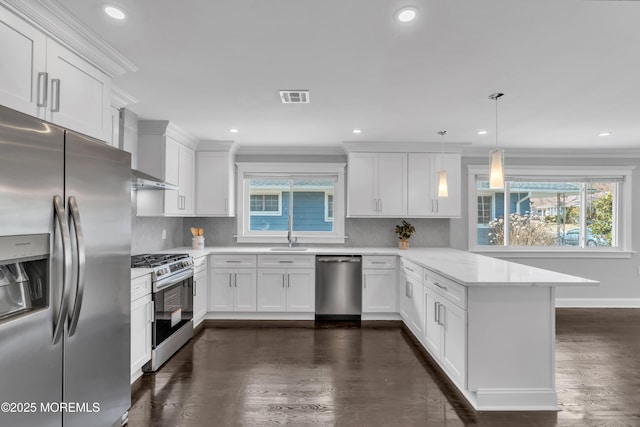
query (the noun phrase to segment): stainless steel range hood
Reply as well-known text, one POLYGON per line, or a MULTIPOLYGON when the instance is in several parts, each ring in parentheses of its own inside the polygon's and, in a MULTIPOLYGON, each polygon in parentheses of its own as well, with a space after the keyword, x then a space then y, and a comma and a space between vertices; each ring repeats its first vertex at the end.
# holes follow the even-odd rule
POLYGON ((138 190, 178 190, 178 186, 171 184, 165 182, 159 179, 138 170, 133 169, 131 170, 132 176, 132 188, 138 190))

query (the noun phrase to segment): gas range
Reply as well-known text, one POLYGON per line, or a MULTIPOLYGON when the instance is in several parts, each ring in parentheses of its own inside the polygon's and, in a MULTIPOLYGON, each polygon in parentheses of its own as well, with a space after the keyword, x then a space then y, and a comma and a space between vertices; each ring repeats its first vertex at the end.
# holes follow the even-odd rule
POLYGON ((132 256, 131 263, 131 268, 148 268, 152 269, 152 280, 154 291, 167 286, 167 283, 171 284, 178 278, 193 273, 193 258, 187 254, 141 254, 132 256))

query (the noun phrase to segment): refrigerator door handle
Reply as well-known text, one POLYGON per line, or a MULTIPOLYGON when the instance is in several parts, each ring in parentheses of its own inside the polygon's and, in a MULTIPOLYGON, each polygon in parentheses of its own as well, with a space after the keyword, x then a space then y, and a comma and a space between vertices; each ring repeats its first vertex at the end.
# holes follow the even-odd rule
POLYGON ((65 218, 65 211, 62 197, 56 195, 53 200, 54 210, 56 220, 60 233, 62 241, 63 275, 63 279, 60 305, 57 320, 54 326, 53 338, 52 343, 57 344, 61 337, 64 330, 64 325, 67 314, 67 303, 71 286, 69 282, 71 277, 70 273, 71 267, 71 259, 70 236, 68 227, 65 218))
POLYGON ((77 201, 74 196, 70 196, 68 200, 69 204, 70 216, 74 225, 75 242, 77 257, 77 271, 76 294, 73 309, 70 317, 69 330, 69 337, 74 336, 79 318, 83 300, 83 296, 85 284, 86 260, 85 244, 77 201))

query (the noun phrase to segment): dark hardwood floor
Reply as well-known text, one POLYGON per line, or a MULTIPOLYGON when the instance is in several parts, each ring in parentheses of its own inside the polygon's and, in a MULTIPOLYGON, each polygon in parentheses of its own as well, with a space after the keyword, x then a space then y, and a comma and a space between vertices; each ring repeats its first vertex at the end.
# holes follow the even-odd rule
POLYGON ((560 410, 543 412, 475 412, 414 342, 412 336, 394 322, 372 325, 332 324, 259 322, 217 322, 200 333, 156 373, 144 376, 134 387, 129 415, 129 426, 337 426, 640 426, 640 309, 558 309, 557 313, 556 382, 560 410))

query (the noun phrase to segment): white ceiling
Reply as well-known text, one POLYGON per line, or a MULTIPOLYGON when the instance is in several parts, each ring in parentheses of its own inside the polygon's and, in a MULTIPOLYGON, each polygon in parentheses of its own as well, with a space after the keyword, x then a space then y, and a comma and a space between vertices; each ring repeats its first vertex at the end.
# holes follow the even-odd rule
POLYGON ((117 78, 115 84, 140 101, 130 108, 144 119, 168 119, 202 139, 233 140, 241 146, 269 145, 338 146, 344 141, 441 142, 438 130, 448 130, 445 142, 470 143, 473 149, 485 149, 495 144, 495 103, 487 98, 494 92, 506 93, 499 103, 499 146, 506 148, 545 149, 640 149, 640 1, 528 0, 191 0, 110 0, 128 13, 126 22, 114 22, 102 13, 103 0, 57 0, 62 5, 137 66, 140 71, 117 78), (310 105, 282 105, 279 100, 278 89, 309 89, 310 105), (412 24, 399 24, 393 16, 402 6, 416 6, 419 16, 412 24), (489 135, 477 136, 478 129, 489 129, 489 135), (613 131, 610 137, 598 137, 601 131, 613 131), (352 128, 362 128, 362 135, 352 135, 352 128), (235 135, 228 132, 233 126, 241 131, 235 135))

